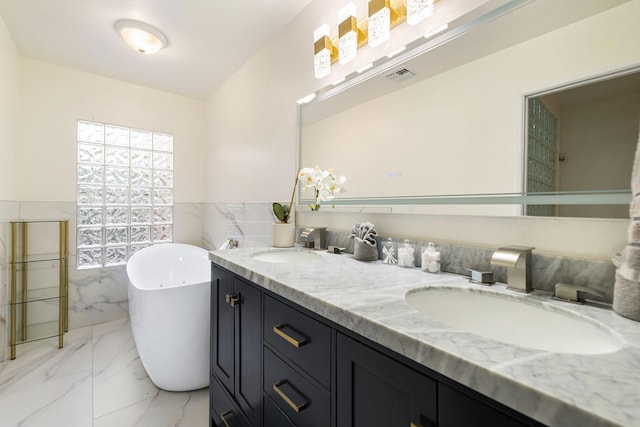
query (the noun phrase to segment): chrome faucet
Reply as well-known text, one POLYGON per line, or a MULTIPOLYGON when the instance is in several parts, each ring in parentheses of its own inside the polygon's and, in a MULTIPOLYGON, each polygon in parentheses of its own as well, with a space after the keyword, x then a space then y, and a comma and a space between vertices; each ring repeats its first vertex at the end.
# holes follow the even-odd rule
POLYGON ((533 247, 513 245, 499 248, 494 252, 490 262, 492 266, 498 266, 507 267, 507 288, 513 290, 521 292, 532 292, 532 253, 533 247))
POLYGON ((554 298, 566 301, 571 302, 582 304, 584 303, 584 294, 590 294, 601 298, 605 298, 605 294, 599 290, 588 287, 570 284, 562 283, 556 283, 555 287, 554 298))
POLYGON ((327 249, 327 231, 326 227, 317 227, 313 228, 306 228, 300 233, 300 238, 302 242, 306 248, 320 249, 327 249))

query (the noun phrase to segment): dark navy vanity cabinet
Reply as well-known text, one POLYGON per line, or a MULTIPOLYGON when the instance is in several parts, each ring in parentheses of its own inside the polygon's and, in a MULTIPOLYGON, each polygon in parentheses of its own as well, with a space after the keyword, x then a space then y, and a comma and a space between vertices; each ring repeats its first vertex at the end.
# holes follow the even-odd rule
POLYGON ((227 271, 213 266, 212 271, 211 306, 211 374, 210 385, 211 417, 213 425, 227 426, 261 426, 262 404, 262 361, 261 357, 262 335, 261 325, 262 319, 262 293, 260 289, 227 271))
POLYGON ((265 427, 451 427, 496 426, 505 427, 536 426, 540 424, 433 371, 362 337, 234 274, 214 264, 212 269, 211 310, 211 365, 210 408, 211 426, 224 427, 236 426, 265 427))

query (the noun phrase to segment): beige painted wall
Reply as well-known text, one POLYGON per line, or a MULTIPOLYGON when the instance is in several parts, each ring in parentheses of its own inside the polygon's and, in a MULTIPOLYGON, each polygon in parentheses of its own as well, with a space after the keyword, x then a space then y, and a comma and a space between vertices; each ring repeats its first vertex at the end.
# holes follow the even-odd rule
POLYGON ((18 147, 16 143, 17 135, 17 110, 16 106, 18 102, 18 60, 19 56, 13 41, 1 16, 0 17, 0 200, 17 200, 18 190, 16 186, 17 161, 16 156, 18 147))
MULTIPOLYGON (((630 188, 630 180, 639 131, 638 116, 640 112, 640 99, 637 93, 613 97, 562 109, 558 117, 560 125, 560 153, 565 158, 560 164, 559 182, 561 190, 568 191, 596 189, 619 189, 630 188)), ((629 210, 627 206, 568 206, 560 206, 559 213, 564 216, 628 218, 629 210)))
MULTIPOLYGON (((324 20, 333 20, 328 12, 340 9, 338 2, 316 0, 302 12, 282 34, 267 46, 207 100, 207 200, 216 202, 239 200, 286 200, 291 189, 295 165, 296 117, 292 106, 297 99, 329 83, 313 79, 311 43, 311 32, 324 20), (252 159, 255 153, 267 153, 263 160, 252 159)), ((593 17, 497 53, 494 58, 484 58, 468 66, 494 70, 482 83, 487 87, 500 87, 507 75, 508 88, 496 98, 483 99, 482 109, 495 110, 497 114, 487 117, 492 130, 473 142, 479 146, 493 147, 497 140, 518 140, 521 136, 519 103, 521 95, 589 75, 640 63, 640 50, 636 41, 640 38, 640 28, 633 17, 640 16, 640 0, 631 1, 593 17), (539 71, 534 80, 525 79, 540 52, 547 52, 546 67, 534 67, 539 71), (499 58, 500 68, 491 62, 499 58)), ((529 244, 537 247, 539 252, 564 254, 606 259, 626 243, 627 220, 593 220, 414 215, 407 217, 378 213, 338 213, 323 209, 317 216, 302 210, 296 219, 299 225, 327 225, 336 229, 349 230, 354 222, 375 218, 381 233, 400 237, 407 236, 494 246, 506 244, 529 244)), ((463 78, 458 68, 439 78, 463 78)), ((505 155, 516 161, 520 154, 514 150, 505 155)))
POLYGON ((79 118, 170 133, 174 135, 175 202, 202 202, 204 191, 204 102, 194 99, 46 63, 20 57, 20 81, 19 116, 18 163, 19 199, 31 201, 76 201, 76 123, 79 118))

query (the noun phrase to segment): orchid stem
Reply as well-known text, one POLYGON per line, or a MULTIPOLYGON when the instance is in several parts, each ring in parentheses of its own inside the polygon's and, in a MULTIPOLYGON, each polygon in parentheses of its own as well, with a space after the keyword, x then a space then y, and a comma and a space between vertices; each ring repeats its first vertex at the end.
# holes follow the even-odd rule
POLYGON ((285 223, 287 223, 291 215, 292 209, 291 211, 295 196, 295 192, 299 178, 299 170, 297 174, 296 172, 296 178, 295 180, 293 189, 289 206, 288 216, 286 219, 285 223))

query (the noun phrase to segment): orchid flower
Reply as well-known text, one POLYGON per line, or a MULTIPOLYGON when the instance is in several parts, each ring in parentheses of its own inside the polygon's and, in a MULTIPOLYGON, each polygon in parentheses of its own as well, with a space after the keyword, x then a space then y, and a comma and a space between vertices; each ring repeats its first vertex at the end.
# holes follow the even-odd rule
POLYGON ((309 189, 314 189, 315 193, 315 200, 311 207, 312 210, 319 210, 321 202, 332 200, 336 194, 347 191, 343 186, 346 180, 343 175, 337 176, 332 169, 322 170, 317 166, 313 168, 302 168, 299 173, 298 178, 301 183, 303 192, 309 189))

